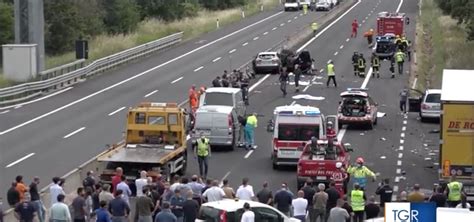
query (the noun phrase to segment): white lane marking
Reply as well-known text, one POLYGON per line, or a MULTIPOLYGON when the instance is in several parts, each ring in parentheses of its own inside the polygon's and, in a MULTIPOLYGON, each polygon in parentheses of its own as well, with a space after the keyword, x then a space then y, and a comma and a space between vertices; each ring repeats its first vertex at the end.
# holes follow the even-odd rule
POLYGON ((369 19, 367 18, 369 17, 365 17, 365 20, 369 19))
POLYGON ((156 93, 157 92, 159 91, 157 90, 155 90, 145 95, 144 98, 146 98, 156 93))
POLYGON ((284 23, 281 23, 280 26, 284 26, 284 23))
POLYGON ((13 108, 16 109, 18 109, 22 107, 22 105, 17 105, 13 108))
POLYGON ((396 176, 394 181, 396 182, 394 183, 398 183, 400 181, 400 177, 396 176))
POLYGON ((300 16, 303 16, 302 12, 301 14, 300 12, 300 16))
POLYGON ((268 33, 269 32, 264 32, 263 35, 267 35, 268 33))
POLYGON ((289 105, 292 106, 296 104, 296 101, 294 101, 289 105))
POLYGON ((233 49, 231 50, 227 53, 231 54, 235 52, 236 50, 237 49, 233 49))
POLYGON ((407 123, 406 119, 405 121, 404 119, 403 124, 406 125, 407 123))
POLYGON ((0 113, 1 114, 5 114, 9 112, 10 112, 10 110, 6 110, 1 112, 0 113))
POLYGON ((402 131, 406 131, 406 126, 403 126, 402 129, 402 131))
POLYGON ((248 45, 248 42, 246 42, 241 45, 244 46, 248 45))
MULTIPOLYGON (((183 79, 183 77, 180 77, 176 79, 171 82, 171 84, 173 84, 183 79)), ((194 71, 196 72, 204 67, 201 67, 203 66, 200 67, 194 71)))
POLYGON ((289 23, 293 20, 289 20, 287 22, 289 23))
POLYGON ((344 45, 342 45, 338 48, 343 49, 344 45))
POLYGON ((302 91, 302 92, 306 92, 310 86, 311 85, 307 85, 302 91))
POLYGON ((414 89, 416 87, 417 81, 418 80, 415 76, 415 78, 412 85, 412 89, 414 89))
POLYGON ((350 38, 348 38, 347 37, 346 42, 349 42, 350 40, 350 38))
POLYGON ((65 139, 70 137, 73 136, 73 135, 78 133, 85 129, 87 127, 82 127, 70 133, 63 137, 65 139))
POLYGON ((402 161, 400 160, 398 160, 397 163, 398 166, 401 166, 402 165, 402 161))
MULTIPOLYGON (((413 55, 415 66, 417 63, 417 61, 416 52, 414 52, 413 55)), ((415 79, 416 79, 416 78, 415 77, 415 79)))
POLYGON ((274 27, 273 29, 272 27, 272 31, 276 30, 277 28, 278 27, 274 27))
POLYGON ((399 157, 400 159, 403 157, 403 153, 399 153, 398 155, 398 159, 399 157))
POLYGON ((400 144, 404 144, 404 140, 402 139, 400 139, 400 144))
POLYGON ((241 32, 259 24, 268 20, 285 12, 282 11, 274 14, 268 17, 235 31, 222 37, 208 43, 183 54, 168 61, 152 68, 121 81, 105 88, 88 95, 82 98, 48 112, 32 119, 10 128, 1 132, 0 131, 0 136, 13 131, 17 129, 30 124, 51 115, 56 113, 76 104, 98 95, 123 84, 142 76, 150 73, 155 70, 178 60, 195 52, 214 44, 241 32))
POLYGON ((402 151, 404 150, 404 147, 403 146, 399 146, 399 150, 402 151))
POLYGON ((359 4, 361 3, 361 0, 357 0, 359 1, 355 4, 331 23, 318 33, 312 38, 307 42, 300 47, 297 51, 298 53, 314 41, 321 35, 336 23, 352 10, 354 8, 359 4))
POLYGON ((257 82, 249 88, 249 92, 251 92, 253 90, 264 81, 269 77, 270 77, 270 74, 268 74, 263 77, 257 82))
POLYGON ((111 116, 117 113, 126 108, 127 107, 122 107, 108 114, 108 116, 111 116))
POLYGON ((68 87, 66 88, 61 90, 44 96, 30 101, 19 104, 3 107, 0 108, 0 110, 9 109, 13 108, 17 106, 22 106, 26 105, 43 100, 62 93, 67 91, 73 88, 74 87, 68 87))
POLYGON ((295 16, 294 19, 297 19, 298 17, 299 16, 295 16))
POLYGON ((365 23, 366 21, 367 20, 363 20, 362 23, 365 23))
MULTIPOLYGON (((393 191, 395 192, 398 192, 399 188, 398 185, 396 185, 393 187, 393 191)), ((392 195, 392 201, 396 201, 396 195, 392 195)))
POLYGON ((213 60, 212 61, 213 63, 218 61, 222 58, 220 57, 218 57, 213 60))
MULTIPOLYGON (((204 68, 205 67, 201 66, 193 70, 193 72, 196 72, 204 68)), ((180 76, 180 78, 181 78, 181 77, 180 76)))
POLYGON ((230 175, 231 171, 228 171, 223 177, 220 181, 220 182, 219 186, 222 187, 223 185, 223 181, 230 175))
POLYGON ((243 157, 246 159, 248 159, 250 155, 255 151, 253 150, 252 150, 248 151, 248 153, 243 157))
POLYGON ((405 133, 401 133, 400 137, 403 138, 405 137, 405 133))
POLYGON ((338 52, 337 50, 334 54, 335 57, 338 53, 338 52))
POLYGON ((347 126, 348 125, 343 125, 341 129, 340 129, 338 133, 337 138, 338 141, 342 141, 343 138, 346 132, 347 126))
POLYGON ((372 73, 373 72, 372 67, 368 70, 368 72, 362 84, 361 88, 364 89, 366 88, 369 81, 371 77, 372 73))
POLYGON ((189 134, 186 136, 186 141, 188 141, 191 137, 189 134))
POLYGON ((322 73, 324 70, 325 69, 320 69, 320 73, 322 73))
POLYGON ((259 37, 257 36, 253 38, 254 41, 259 39, 259 37))
POLYGON ((328 60, 327 63, 328 64, 332 61, 330 60, 328 60))
POLYGON ((22 161, 23 161, 28 158, 34 155, 35 155, 35 153, 31 153, 27 155, 7 165, 6 168, 9 168, 21 162, 22 161))
POLYGON ((401 169, 399 168, 396 169, 396 174, 401 174, 401 169))
POLYGON ((397 8, 396 12, 398 13, 403 3, 403 0, 401 0, 397 8))

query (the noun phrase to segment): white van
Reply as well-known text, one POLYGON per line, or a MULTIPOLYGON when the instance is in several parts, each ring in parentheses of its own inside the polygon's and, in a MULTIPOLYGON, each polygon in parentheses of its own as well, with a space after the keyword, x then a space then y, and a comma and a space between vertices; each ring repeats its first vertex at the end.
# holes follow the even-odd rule
POLYGON ((298 0, 286 0, 284 4, 284 11, 289 11, 291 10, 298 11, 300 7, 298 0))
POLYGON ((204 94, 200 96, 199 107, 212 105, 223 106, 228 106, 233 107, 236 111, 237 115, 241 116, 245 116, 246 112, 246 107, 243 98, 241 89, 237 88, 215 87, 206 89, 204 94))

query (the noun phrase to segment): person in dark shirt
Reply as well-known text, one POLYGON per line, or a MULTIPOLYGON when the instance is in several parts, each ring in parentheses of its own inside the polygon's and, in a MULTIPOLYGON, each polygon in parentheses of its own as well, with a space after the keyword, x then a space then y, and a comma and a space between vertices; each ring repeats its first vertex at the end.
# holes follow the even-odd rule
POLYGON ((30 185, 29 187, 29 191, 31 199, 31 202, 34 204, 37 211, 39 221, 42 222, 45 220, 45 214, 46 212, 43 204, 40 198, 40 195, 38 189, 38 185, 40 182, 40 181, 39 177, 34 177, 33 181, 30 185))
POLYGON ((221 78, 222 77, 218 76, 212 81, 212 86, 215 87, 221 87, 221 78))
POLYGON ((290 207, 292 203, 293 195, 288 191, 287 184, 285 183, 283 183, 281 189, 275 194, 274 201, 277 207, 277 209, 283 213, 288 216, 290 215, 290 207))
POLYGON ((174 193, 175 193, 173 197, 171 197, 170 202, 171 210, 174 215, 178 218, 178 221, 182 221, 182 219, 184 216, 183 209, 183 205, 185 200, 182 196, 180 192, 181 192, 181 189, 177 188, 174 193))
POLYGON ((370 219, 378 217, 378 216, 380 212, 380 208, 379 206, 375 204, 375 196, 370 196, 368 199, 368 203, 366 204, 365 209, 366 219, 370 219))
POLYGON ((197 201, 193 199, 193 193, 191 190, 187 192, 187 198, 183 205, 184 222, 193 222, 196 220, 198 213, 199 209, 199 205, 197 201))
POLYGON ((99 206, 100 204, 100 208, 95 210, 96 218, 96 222, 112 222, 109 213, 108 213, 106 208, 107 206, 107 202, 103 200, 104 201, 100 201, 99 206))
POLYGON ((308 202, 308 204, 307 209, 310 215, 309 214, 309 218, 313 218, 314 217, 313 215, 314 211, 312 210, 313 208, 313 197, 316 192, 316 190, 313 186, 313 182, 311 179, 307 179, 304 185, 301 189, 304 193, 304 197, 308 202))
POLYGON ((27 194, 25 194, 25 198, 23 202, 16 205, 15 210, 15 216, 18 220, 20 222, 33 222, 36 215, 37 210, 35 206, 30 200, 30 196, 27 194))
POLYGON ((437 191, 429 198, 429 202, 433 202, 437 204, 435 205, 438 207, 446 207, 447 205, 447 198, 443 191, 443 189, 440 185, 439 187, 437 187, 435 191, 437 191))
POLYGON ((102 185, 100 184, 95 184, 94 186, 95 190, 94 188, 94 193, 92 195, 93 207, 93 211, 94 211, 100 208, 100 202, 99 195, 101 191, 102 193, 102 185))
POLYGON ((348 203, 348 199, 346 195, 343 196, 344 203, 342 207, 344 209, 349 213, 350 217, 346 219, 346 222, 351 222, 351 218, 353 217, 353 214, 354 216, 352 206, 348 203))
POLYGON ((201 193, 203 193, 212 186, 212 184, 211 186, 212 180, 211 179, 207 179, 206 182, 206 184, 204 188, 203 188, 201 193))
POLYGON ((10 189, 7 192, 7 202, 9 203, 10 207, 15 208, 16 204, 18 204, 20 201, 20 193, 17 191, 16 186, 17 186, 16 182, 13 182, 11 185, 10 189))
POLYGON ((326 208, 326 220, 327 220, 330 214, 330 210, 337 205, 337 201, 340 197, 341 198, 339 193, 337 189, 335 187, 335 182, 333 181, 331 181, 329 185, 329 188, 324 191, 328 194, 328 198, 326 208))
POLYGON ((115 198, 109 202, 108 210, 111 214, 113 222, 114 221, 125 221, 128 216, 130 212, 130 209, 128 203, 122 198, 121 197, 123 193, 123 190, 116 190, 115 194, 115 198))
POLYGON ((391 202, 391 201, 393 193, 393 190, 389 183, 390 182, 388 178, 385 178, 379 185, 376 191, 376 194, 380 196, 380 207, 383 208, 384 208, 386 202, 391 202))
POLYGON ((73 209, 73 221, 76 222, 86 222, 86 219, 88 215, 86 208, 85 193, 84 189, 83 187, 79 187, 77 190, 77 197, 73 199, 73 201, 71 205, 73 209))
POLYGON ((272 192, 268 187, 268 182, 265 182, 264 181, 262 190, 259 191, 256 196, 259 202, 266 204, 271 205, 273 201, 273 196, 272 192))

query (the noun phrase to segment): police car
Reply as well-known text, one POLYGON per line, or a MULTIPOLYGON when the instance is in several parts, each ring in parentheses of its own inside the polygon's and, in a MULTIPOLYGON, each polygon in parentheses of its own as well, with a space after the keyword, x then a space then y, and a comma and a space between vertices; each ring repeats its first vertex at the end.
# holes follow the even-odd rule
POLYGON ((359 124, 366 125, 371 130, 377 123, 377 115, 378 105, 368 94, 366 89, 349 88, 348 90, 341 93, 340 95, 342 100, 339 105, 337 117, 339 125, 346 124, 351 125, 355 125, 359 124))
POLYGON ((397 49, 397 45, 395 43, 395 35, 391 34, 387 34, 383 36, 377 36, 375 40, 375 44, 372 52, 382 60, 386 60, 384 59, 390 60, 394 55, 397 49))

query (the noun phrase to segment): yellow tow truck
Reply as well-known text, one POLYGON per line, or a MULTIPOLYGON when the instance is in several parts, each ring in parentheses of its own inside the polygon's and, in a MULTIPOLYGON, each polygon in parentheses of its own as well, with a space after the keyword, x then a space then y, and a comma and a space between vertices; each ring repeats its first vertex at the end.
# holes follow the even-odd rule
POLYGON ((176 103, 157 103, 145 102, 129 110, 127 116, 126 129, 124 142, 114 146, 98 156, 97 160, 103 171, 101 175, 101 181, 107 183, 111 183, 111 179, 115 172, 116 167, 122 167, 127 180, 133 180, 139 177, 139 172, 143 170, 147 171, 149 176, 154 177, 160 174, 167 179, 176 174, 185 175, 187 164, 186 133, 186 111, 182 108, 178 107, 176 103))

